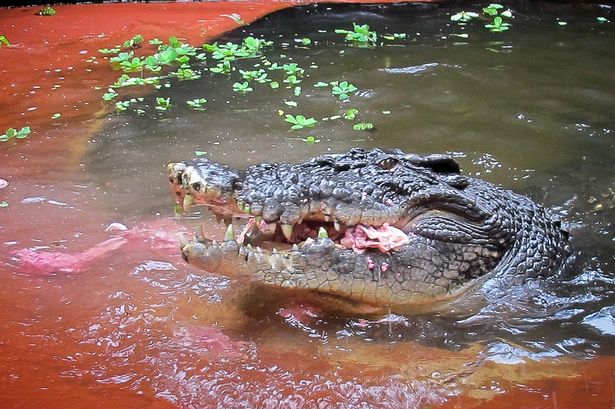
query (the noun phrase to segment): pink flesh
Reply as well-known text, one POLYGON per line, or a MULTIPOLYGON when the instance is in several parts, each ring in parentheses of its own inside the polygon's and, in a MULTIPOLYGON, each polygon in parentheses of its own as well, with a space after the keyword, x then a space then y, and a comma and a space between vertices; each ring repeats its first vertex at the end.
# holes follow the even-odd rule
POLYGON ((56 275, 71 275, 85 272, 94 264, 109 256, 119 249, 125 247, 126 252, 136 251, 144 248, 151 251, 160 252, 166 255, 174 254, 177 244, 177 233, 180 228, 177 224, 169 220, 162 220, 153 224, 143 224, 129 230, 123 231, 117 236, 104 241, 84 251, 71 253, 51 251, 37 251, 29 248, 25 248, 14 252, 13 256, 18 258, 20 273, 37 276, 56 275))
POLYGON ((248 233, 253 229, 256 224, 255 219, 253 218, 249 218, 246 224, 242 230, 237 237, 236 242, 242 244, 245 240, 245 238, 248 233))
POLYGON ((376 248, 383 252, 387 252, 398 249, 409 242, 407 235, 402 230, 392 227, 385 223, 385 224, 377 228, 371 226, 359 225, 352 229, 347 230, 340 243, 347 248, 351 248, 358 253, 363 253, 368 248, 376 248))
POLYGON ((128 242, 123 237, 115 237, 100 243, 85 251, 77 253, 65 253, 49 251, 37 251, 27 248, 19 250, 13 254, 19 258, 21 272, 31 275, 67 275, 78 274, 88 269, 93 263, 111 253, 128 242))

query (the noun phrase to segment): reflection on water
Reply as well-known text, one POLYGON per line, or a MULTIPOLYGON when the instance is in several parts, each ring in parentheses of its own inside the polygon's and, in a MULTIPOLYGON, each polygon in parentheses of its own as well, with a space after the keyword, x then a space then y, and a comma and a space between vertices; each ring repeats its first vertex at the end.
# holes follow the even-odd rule
MULTIPOLYGON (((554 376, 579 376, 579 360, 613 353, 614 228, 615 178, 613 137, 615 32, 612 25, 598 24, 594 18, 611 12, 598 6, 521 5, 513 9, 515 17, 510 33, 490 34, 480 23, 459 27, 448 20, 457 7, 434 5, 399 5, 387 7, 313 6, 284 11, 228 35, 224 40, 238 41, 249 34, 270 38, 276 45, 266 53, 271 62, 295 62, 306 69, 300 97, 288 89, 255 84, 255 92, 243 95, 231 91, 238 74, 229 79, 204 72, 201 80, 177 82, 157 93, 177 102, 169 113, 107 115, 84 160, 85 179, 98 190, 89 206, 108 213, 108 222, 150 222, 173 215, 163 165, 205 151, 210 158, 238 167, 262 161, 298 161, 320 153, 344 151, 351 147, 394 147, 419 153, 448 152, 457 158, 464 171, 521 192, 550 207, 568 221, 578 253, 577 269, 563 282, 529 284, 467 317, 389 315, 380 319, 341 318, 324 315, 314 306, 257 288, 242 288, 226 278, 204 274, 163 253, 141 248, 115 253, 79 277, 37 279, 17 276, 0 291, 21 293, 32 303, 18 306, 20 319, 9 318, 2 325, 7 334, 3 344, 12 356, 31 356, 31 368, 3 357, 7 382, 27 381, 40 392, 57 372, 74 400, 84 388, 99 394, 121 390, 118 400, 129 406, 234 407, 418 407, 439 403, 465 391, 472 399, 492 398, 534 381, 539 382, 554 376), (351 21, 370 24, 379 33, 407 32, 406 40, 387 41, 375 49, 348 47, 334 29, 347 28, 351 21), (328 120, 307 131, 291 132, 278 110, 322 119, 352 108, 360 110, 360 120, 376 124, 375 132, 355 132, 350 121, 328 120), (347 104, 338 103, 327 88, 314 88, 314 83, 348 80, 360 89, 347 104), (183 100, 208 98, 206 111, 189 110, 183 100), (310 134, 321 141, 312 145, 301 140, 310 134), (308 47, 294 40, 306 37, 313 41, 308 47), (297 101, 296 109, 283 101, 297 101)), ((27 199, 23 206, 45 205, 68 206, 49 195, 27 199)), ((222 227, 206 219, 207 231, 220 236, 222 227)), ((238 70, 252 67, 253 59, 237 62, 238 70)), ((558 399, 552 387, 543 400, 558 399)), ((607 387, 597 386, 598 396, 606 396, 607 387)))

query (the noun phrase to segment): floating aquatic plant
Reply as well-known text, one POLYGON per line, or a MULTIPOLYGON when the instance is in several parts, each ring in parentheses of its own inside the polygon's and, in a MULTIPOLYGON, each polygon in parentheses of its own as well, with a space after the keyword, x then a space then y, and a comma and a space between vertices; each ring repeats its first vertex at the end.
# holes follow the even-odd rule
POLYGON ((191 108, 195 110, 203 111, 205 109, 204 105, 208 102, 208 100, 204 98, 197 98, 199 99, 190 100, 186 101, 186 104, 191 108))
POLYGON ((111 58, 110 61, 113 62, 121 64, 123 62, 127 62, 131 61, 134 57, 134 51, 130 51, 128 52, 122 52, 120 53, 116 56, 111 58))
POLYGON ((405 39, 407 38, 407 34, 405 33, 392 33, 394 34, 390 34, 382 35, 382 39, 383 38, 390 41, 397 40, 405 39))
POLYGON ((123 45, 124 48, 135 48, 140 47, 144 40, 143 36, 141 34, 137 34, 130 39, 124 42, 123 45))
POLYGON ((294 63, 288 63, 290 64, 286 64, 282 65, 282 69, 283 69, 287 76, 299 76, 303 75, 305 71, 304 69, 299 67, 298 64, 294 63))
POLYGON ((370 131, 375 129, 375 125, 374 127, 373 123, 367 122, 362 122, 353 125, 353 130, 360 131, 370 131))
POLYGON ((335 32, 339 34, 345 34, 345 40, 351 42, 356 45, 369 46, 375 46, 377 39, 377 33, 370 30, 370 26, 366 24, 360 25, 353 23, 353 29, 352 31, 341 29, 336 29, 335 32))
POLYGON ((351 120, 355 119, 358 114, 359 111, 357 109, 353 108, 351 108, 344 113, 343 116, 344 119, 351 120))
POLYGON ((299 79, 294 75, 291 75, 284 79, 283 82, 293 86, 301 83, 301 80, 299 79))
POLYGON ((354 85, 346 81, 339 82, 337 81, 329 83, 333 86, 332 91, 333 95, 338 97, 341 101, 349 101, 349 94, 355 92, 358 88, 354 85))
POLYGON ((495 16, 491 24, 486 24, 485 27, 489 29, 490 29, 491 32, 501 32, 509 30, 510 24, 505 22, 504 21, 502 17, 498 16, 495 16))
POLYGON ((233 69, 234 71, 234 67, 231 66, 230 61, 226 60, 220 63, 219 63, 214 67, 210 68, 209 70, 214 73, 225 74, 230 74, 233 69))
POLYGON ((252 89, 247 81, 241 83, 237 82, 233 84, 233 91, 244 94, 253 91, 253 87, 252 89))
POLYGON ((57 13, 55 9, 49 6, 46 6, 37 13, 38 15, 43 16, 55 16, 57 13))
POLYGON ((4 133, 0 135, 0 142, 6 142, 14 138, 19 139, 23 139, 27 137, 31 132, 29 125, 18 130, 14 128, 8 128, 4 133))
POLYGON ((471 21, 471 20, 479 17, 479 13, 462 11, 451 16, 450 19, 451 21, 461 23, 465 23, 471 21))
POLYGON ((302 140, 308 144, 312 144, 320 142, 320 140, 318 139, 316 139, 316 137, 312 135, 310 135, 303 139, 302 140))
POLYGON ((285 121, 292 124, 291 129, 298 130, 306 128, 312 127, 318 122, 313 118, 307 118, 303 115, 299 115, 293 116, 294 115, 286 114, 285 121))
POLYGON ((258 70, 247 70, 249 71, 239 70, 239 71, 242 76, 245 80, 249 82, 254 81, 260 83, 264 83, 270 81, 270 80, 267 73, 264 69, 260 69, 258 70))
POLYGON ((155 109, 159 110, 160 111, 166 111, 170 109, 172 105, 171 106, 171 102, 170 98, 157 97, 156 100, 156 105, 155 109))
POLYGON ((175 72, 173 72, 169 74, 169 75, 177 77, 180 81, 191 80, 195 80, 201 78, 201 75, 198 73, 189 68, 180 68, 175 72))

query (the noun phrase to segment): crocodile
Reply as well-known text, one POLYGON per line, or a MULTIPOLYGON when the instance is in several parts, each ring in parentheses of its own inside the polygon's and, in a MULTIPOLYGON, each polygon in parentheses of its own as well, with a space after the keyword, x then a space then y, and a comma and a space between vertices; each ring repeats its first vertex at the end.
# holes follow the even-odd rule
POLYGON ((491 279, 511 288, 532 280, 539 280, 559 274, 572 256, 568 233, 547 209, 524 196, 482 180, 462 174, 459 165, 452 157, 442 154, 421 155, 392 150, 354 148, 345 153, 320 155, 301 163, 261 163, 241 170, 203 158, 167 164, 168 177, 178 206, 185 210, 197 204, 206 206, 229 224, 223 241, 210 240, 202 231, 193 240, 180 239, 181 252, 186 261, 204 270, 288 291, 298 291, 334 311, 372 314, 394 311, 404 313, 436 311, 461 305, 458 300, 472 294, 480 294, 483 286, 491 279), (245 222, 240 232, 231 221, 241 217, 245 222))

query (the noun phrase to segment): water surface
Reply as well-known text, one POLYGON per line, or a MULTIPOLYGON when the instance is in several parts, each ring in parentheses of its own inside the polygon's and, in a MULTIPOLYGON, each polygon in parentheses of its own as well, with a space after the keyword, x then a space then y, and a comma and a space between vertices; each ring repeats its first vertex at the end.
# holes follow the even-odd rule
MULTIPOLYGON (((515 17, 509 33, 491 33, 478 21, 462 27, 450 22, 450 16, 468 5, 309 6, 282 11, 218 40, 239 42, 249 34, 275 42, 264 54, 271 63, 295 62, 305 69, 300 97, 284 87, 279 70, 269 74, 282 85, 275 91, 266 84, 253 84, 254 92, 242 96, 232 90, 238 71, 229 78, 204 71, 199 81, 170 81, 171 86, 145 97, 143 117, 133 112, 105 115, 75 174, 48 183, 78 196, 82 185, 92 194, 61 206, 46 197, 23 205, 71 207, 65 214, 86 225, 90 217, 101 225, 81 229, 99 231, 96 237, 76 231, 65 232, 56 248, 75 251, 111 235, 103 230, 109 223, 160 225, 171 231, 166 219, 173 216, 172 199, 166 185, 165 164, 205 151, 209 158, 237 167, 265 161, 299 161, 324 152, 342 152, 352 147, 396 148, 417 153, 447 152, 457 158, 464 172, 528 195, 563 217, 578 254, 576 268, 563 281, 514 289, 509 298, 465 317, 391 315, 380 320, 329 316, 311 306, 193 269, 170 250, 151 249, 148 245, 126 248, 75 277, 36 279, 15 274, 1 291, 22 293, 24 300, 6 320, 6 342, 16 360, 6 362, 11 383, 28 381, 43 395, 48 382, 62 382, 68 396, 114 392, 127 406, 220 407, 416 407, 459 402, 476 407, 485 399, 496 407, 518 402, 531 406, 613 404, 608 390, 613 371, 614 299, 615 182, 613 134, 615 109, 614 26, 597 22, 596 16, 612 16, 610 7, 516 3, 512 8, 515 17), (368 24, 379 33, 407 33, 407 39, 381 42, 374 48, 350 47, 334 29, 350 29, 351 21, 368 24), (346 80, 359 87, 348 103, 337 102, 328 88, 313 88, 314 83, 346 80), (360 110, 359 120, 375 124, 373 133, 352 130, 353 120, 323 120, 351 108, 360 110), (320 120, 312 130, 291 131, 278 110, 320 120), (169 112, 154 111, 154 97, 170 97, 175 104, 169 112), (206 111, 191 111, 183 101, 207 97, 206 111), (30 354, 34 371, 24 366, 23 356, 30 354), (302 140, 309 135, 320 141, 311 145, 302 140), (296 40, 311 38, 308 47, 296 40)), ((198 210, 180 222, 189 226, 201 215, 209 234, 219 236, 224 228, 198 210)), ((247 70, 262 60, 245 59, 233 65, 247 70)))

